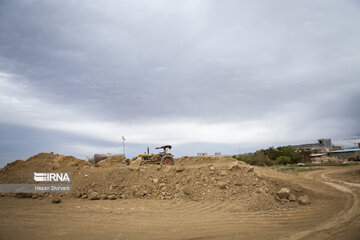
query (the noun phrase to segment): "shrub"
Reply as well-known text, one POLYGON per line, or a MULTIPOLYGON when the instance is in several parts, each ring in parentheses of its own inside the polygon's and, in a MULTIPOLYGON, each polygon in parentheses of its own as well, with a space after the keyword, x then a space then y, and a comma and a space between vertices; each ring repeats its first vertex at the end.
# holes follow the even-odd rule
POLYGON ((257 151, 253 154, 252 159, 252 165, 265 166, 269 166, 274 165, 274 162, 262 151, 257 151))
POLYGON ((235 159, 239 160, 237 161, 242 161, 248 164, 251 164, 251 155, 253 154, 248 154, 246 155, 239 155, 235 156, 235 159))
POLYGON ((275 164, 275 161, 273 161, 267 156, 265 154, 262 150, 259 150, 252 154, 240 155, 236 156, 235 158, 240 161, 246 162, 247 164, 261 166, 271 166, 275 164))
POLYGON ((286 156, 280 156, 276 158, 276 163, 281 165, 285 165, 291 163, 291 158, 286 156))

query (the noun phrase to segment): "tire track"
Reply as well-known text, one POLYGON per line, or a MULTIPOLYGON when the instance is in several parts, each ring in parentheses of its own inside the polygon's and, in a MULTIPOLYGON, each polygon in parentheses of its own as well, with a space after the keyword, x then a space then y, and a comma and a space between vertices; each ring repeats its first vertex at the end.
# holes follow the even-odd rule
MULTIPOLYGON (((359 199, 356 193, 350 188, 343 185, 354 187, 360 187, 360 184, 356 184, 338 180, 332 179, 327 175, 338 171, 330 171, 332 172, 321 173, 321 182, 337 190, 346 194, 347 201, 351 203, 351 207, 347 209, 342 209, 339 213, 332 217, 326 222, 322 224, 318 225, 313 228, 300 232, 292 236, 284 238, 282 239, 289 239, 294 240, 306 238, 310 235, 314 234, 318 234, 325 231, 334 229, 334 228, 339 226, 348 222, 359 214, 360 208, 359 203, 359 199)), ((313 179, 311 175, 318 173, 316 172, 305 175, 305 178, 309 179, 313 179)))

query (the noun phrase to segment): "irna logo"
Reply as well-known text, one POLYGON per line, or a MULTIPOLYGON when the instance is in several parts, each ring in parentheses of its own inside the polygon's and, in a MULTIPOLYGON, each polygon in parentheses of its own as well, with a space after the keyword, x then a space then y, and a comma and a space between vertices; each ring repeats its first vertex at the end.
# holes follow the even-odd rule
POLYGON ((44 182, 70 182, 70 173, 38 173, 34 172, 34 179, 35 181, 44 182))

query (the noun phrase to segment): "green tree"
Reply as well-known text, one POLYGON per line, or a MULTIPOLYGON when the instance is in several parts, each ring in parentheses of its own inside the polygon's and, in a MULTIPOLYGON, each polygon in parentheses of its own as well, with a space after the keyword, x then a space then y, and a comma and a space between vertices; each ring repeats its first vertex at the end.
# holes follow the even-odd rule
POLYGON ((276 159, 279 155, 279 151, 273 147, 269 147, 268 149, 264 150, 264 153, 272 160, 276 160, 276 159))
POLYGON ((261 150, 259 150, 255 152, 252 157, 252 165, 265 166, 265 165, 268 166, 274 165, 274 161, 273 161, 261 150))
POLYGON ((280 156, 276 158, 276 163, 281 165, 285 165, 291 163, 291 158, 286 156, 280 156))

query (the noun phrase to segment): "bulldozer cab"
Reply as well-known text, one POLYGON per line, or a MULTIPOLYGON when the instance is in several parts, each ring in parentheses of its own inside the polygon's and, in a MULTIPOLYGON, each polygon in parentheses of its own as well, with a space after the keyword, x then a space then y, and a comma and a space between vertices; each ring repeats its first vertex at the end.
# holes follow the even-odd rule
POLYGON ((167 149, 171 149, 173 147, 170 145, 166 145, 158 147, 154 148, 156 149, 163 149, 164 153, 167 153, 167 149))

